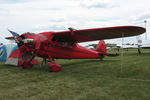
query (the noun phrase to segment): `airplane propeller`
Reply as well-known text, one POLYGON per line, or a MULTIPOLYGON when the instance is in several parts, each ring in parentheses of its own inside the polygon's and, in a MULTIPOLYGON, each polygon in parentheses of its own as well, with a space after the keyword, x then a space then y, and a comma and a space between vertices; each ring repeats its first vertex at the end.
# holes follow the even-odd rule
MULTIPOLYGON (((8 30, 12 35, 13 37, 11 39, 13 38, 17 44, 19 46, 23 46, 21 45, 31 43, 35 40, 31 39, 28 39, 30 38, 26 39, 22 37, 22 36, 15 32, 8 29, 8 30)), ((5 38, 8 39, 10 38, 5 38)))
POLYGON ((14 37, 19 36, 19 34, 8 29, 8 30, 14 37))
POLYGON ((15 32, 8 29, 8 31, 12 34, 13 38, 18 45, 19 46, 23 45, 24 41, 23 43, 23 40, 18 33, 15 32))

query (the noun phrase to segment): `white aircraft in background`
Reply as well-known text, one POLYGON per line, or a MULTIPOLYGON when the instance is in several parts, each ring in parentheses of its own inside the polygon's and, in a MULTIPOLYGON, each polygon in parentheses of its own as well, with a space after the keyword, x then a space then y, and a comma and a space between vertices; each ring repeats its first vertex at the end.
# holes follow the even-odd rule
MULTIPOLYGON (((146 41, 144 44, 140 35, 138 36, 136 36, 137 43, 125 43, 122 45, 117 45, 121 48, 123 48, 129 50, 127 49, 133 48, 137 49, 139 54, 141 53, 141 49, 140 51, 141 48, 148 49, 150 49, 150 42, 148 42, 146 41)), ((147 40, 147 32, 145 32, 145 39, 147 40)), ((145 20, 144 19, 145 27, 146 29, 146 25, 147 21, 145 20)))
POLYGON ((117 45, 120 47, 126 50, 134 48, 137 49, 139 54, 141 54, 141 50, 139 49, 143 48, 146 49, 150 49, 150 42, 144 43, 143 42, 141 38, 141 36, 136 36, 137 43, 125 43, 122 45, 117 45))

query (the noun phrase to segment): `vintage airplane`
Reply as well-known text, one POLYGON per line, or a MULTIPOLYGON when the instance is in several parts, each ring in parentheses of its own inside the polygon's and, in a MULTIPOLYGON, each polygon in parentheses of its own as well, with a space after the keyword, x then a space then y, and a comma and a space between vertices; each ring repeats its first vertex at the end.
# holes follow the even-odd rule
POLYGON ((13 36, 14 37, 6 37, 6 39, 14 39, 18 45, 18 49, 11 53, 7 60, 5 64, 20 66, 23 68, 31 68, 34 64, 39 63, 34 59, 35 57, 36 56, 41 57, 44 59, 49 58, 51 62, 50 61, 49 71, 53 71, 56 72, 61 70, 62 68, 60 65, 55 63, 54 59, 94 59, 98 58, 102 59, 105 56, 117 56, 117 54, 112 54, 106 53, 106 46, 104 41, 102 40, 106 39, 110 39, 122 37, 126 37, 138 35, 143 33, 146 31, 145 28, 140 27, 136 26, 116 26, 116 27, 96 28, 92 29, 88 29, 76 30, 72 28, 69 28, 69 31, 53 32, 43 32, 38 34, 32 33, 25 33, 21 35, 20 35, 15 32, 8 30, 13 36), (94 41, 95 40, 100 40, 99 44, 98 45, 95 49, 89 49, 78 45, 78 43, 90 41, 94 41))

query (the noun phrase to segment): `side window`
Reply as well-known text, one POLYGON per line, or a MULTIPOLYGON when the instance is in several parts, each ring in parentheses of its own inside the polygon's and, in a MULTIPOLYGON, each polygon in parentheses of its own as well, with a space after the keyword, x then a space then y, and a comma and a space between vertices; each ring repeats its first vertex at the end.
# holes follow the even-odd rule
POLYGON ((54 44, 55 45, 65 47, 72 47, 74 44, 70 42, 66 42, 58 41, 60 40, 55 37, 51 37, 53 38, 51 39, 54 44))

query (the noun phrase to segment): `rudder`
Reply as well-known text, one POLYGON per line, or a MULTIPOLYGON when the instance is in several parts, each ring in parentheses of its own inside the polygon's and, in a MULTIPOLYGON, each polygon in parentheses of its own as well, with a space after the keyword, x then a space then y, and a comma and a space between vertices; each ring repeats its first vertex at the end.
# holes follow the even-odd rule
POLYGON ((100 40, 95 50, 96 51, 100 52, 98 53, 102 53, 106 54, 107 50, 106 45, 104 40, 100 40))

